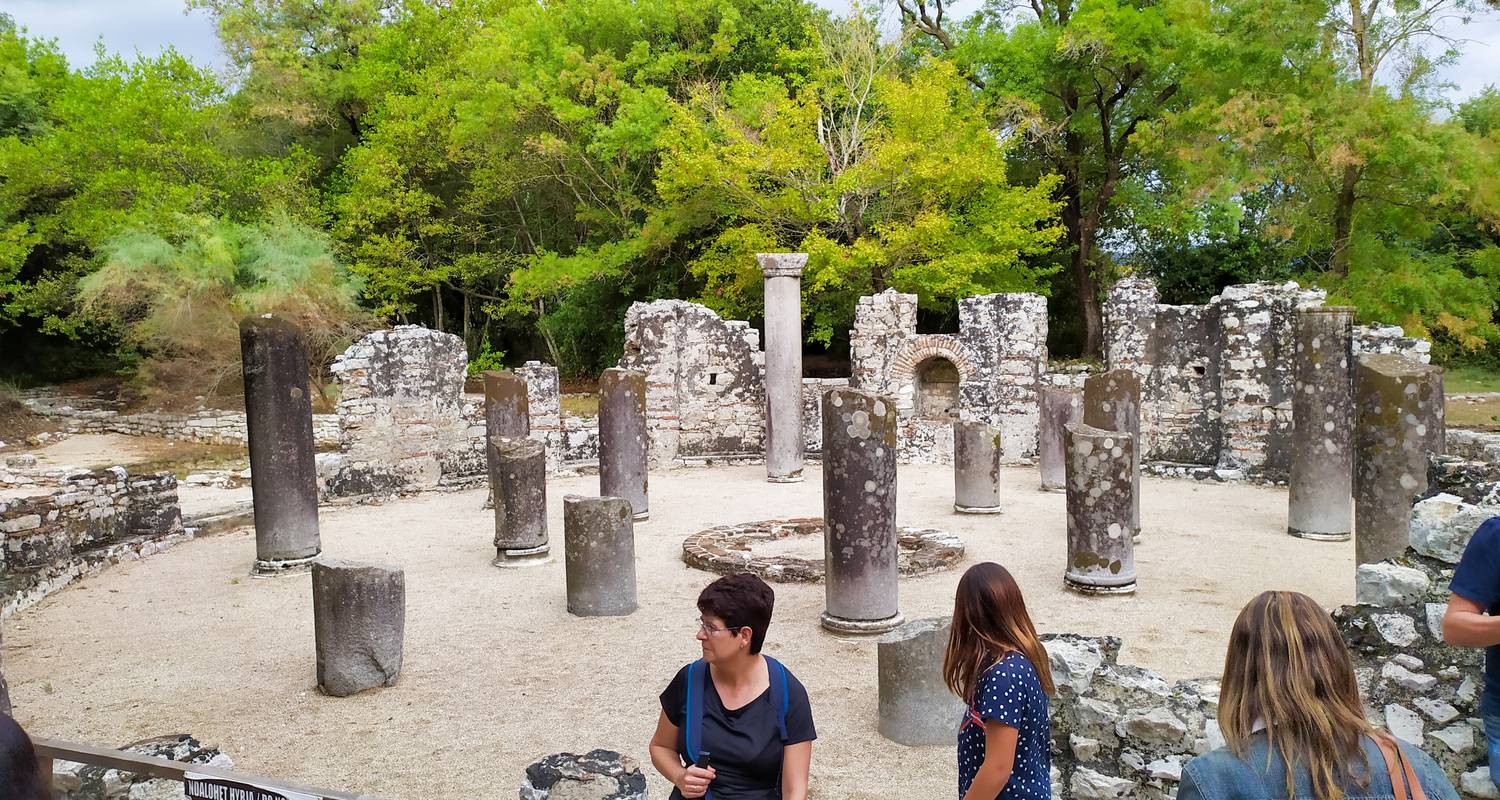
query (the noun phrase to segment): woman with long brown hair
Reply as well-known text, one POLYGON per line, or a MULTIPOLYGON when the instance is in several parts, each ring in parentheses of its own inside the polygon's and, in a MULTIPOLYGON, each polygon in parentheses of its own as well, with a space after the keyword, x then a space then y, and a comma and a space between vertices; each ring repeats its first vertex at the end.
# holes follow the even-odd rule
POLYGON ((1007 569, 991 561, 969 567, 959 582, 943 670, 947 686, 968 704, 958 735, 959 797, 963 800, 1050 800, 1050 724, 1048 716, 1048 696, 1054 693, 1047 654, 1036 633, 1017 584, 1007 569))
POLYGON ((1330 616, 1309 597, 1296 592, 1266 591, 1250 601, 1239 614, 1231 631, 1220 694, 1218 720, 1227 745, 1186 763, 1177 800, 1262 800, 1291 797, 1321 800, 1359 800, 1363 798, 1458 800, 1457 792, 1442 771, 1421 749, 1400 741, 1367 721, 1349 653, 1330 616))

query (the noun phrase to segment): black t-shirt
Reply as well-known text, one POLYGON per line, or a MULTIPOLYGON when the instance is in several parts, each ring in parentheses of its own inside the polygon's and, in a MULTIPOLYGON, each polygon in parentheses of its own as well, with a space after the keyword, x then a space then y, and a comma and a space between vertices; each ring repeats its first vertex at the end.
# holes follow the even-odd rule
MULTIPOLYGON (((707 689, 704 693, 702 730, 698 732, 699 749, 711 752, 710 765, 717 773, 709 788, 712 800, 781 800, 779 785, 784 750, 777 726, 777 710, 773 707, 769 688, 740 709, 726 710, 713 683, 711 671, 706 665, 700 674, 707 676, 707 689)), ((816 736, 808 696, 804 686, 787 670, 788 709, 786 713, 787 745, 814 740, 816 736)), ((688 763, 683 735, 688 667, 684 665, 660 695, 663 712, 678 729, 677 750, 684 764, 688 763)), ((670 800, 682 800, 682 794, 674 787, 670 800)))

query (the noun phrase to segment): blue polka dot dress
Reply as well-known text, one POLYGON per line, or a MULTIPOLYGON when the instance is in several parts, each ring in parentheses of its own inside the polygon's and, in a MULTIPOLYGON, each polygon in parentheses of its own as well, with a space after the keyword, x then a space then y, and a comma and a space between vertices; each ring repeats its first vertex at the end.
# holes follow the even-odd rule
POLYGON ((985 757, 985 733, 983 722, 996 721, 1018 729, 1016 756, 1011 775, 997 800, 1050 800, 1050 724, 1048 716, 1048 700, 1035 669, 1025 656, 1017 652, 1009 652, 980 677, 975 697, 958 734, 957 749, 960 800, 965 796, 985 757))

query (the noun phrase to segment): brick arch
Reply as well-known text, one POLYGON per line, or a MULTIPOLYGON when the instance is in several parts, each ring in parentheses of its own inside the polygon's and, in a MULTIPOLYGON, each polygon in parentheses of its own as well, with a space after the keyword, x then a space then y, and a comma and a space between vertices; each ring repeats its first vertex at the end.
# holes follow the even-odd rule
POLYGON ((960 386, 978 374, 977 360, 970 351, 956 336, 944 334, 920 335, 908 341, 893 363, 889 377, 890 383, 897 387, 915 384, 917 367, 929 359, 937 357, 944 358, 951 362, 958 371, 960 386))

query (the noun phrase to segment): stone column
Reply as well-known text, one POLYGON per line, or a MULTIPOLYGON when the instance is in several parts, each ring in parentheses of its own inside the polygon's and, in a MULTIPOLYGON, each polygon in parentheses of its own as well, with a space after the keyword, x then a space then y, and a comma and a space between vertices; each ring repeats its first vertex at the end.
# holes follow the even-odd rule
POLYGON ((1352 528, 1353 404, 1352 323, 1355 309, 1347 307, 1313 307, 1294 312, 1295 380, 1292 402, 1294 432, 1290 442, 1289 501, 1288 531, 1291 535, 1314 540, 1341 541, 1349 539, 1352 528))
POLYGON ((800 279, 808 257, 806 253, 763 253, 756 256, 764 275, 765 339, 766 437, 765 443, 767 480, 776 483, 802 482, 804 448, 802 434, 802 341, 800 279))
POLYGON ((1358 358, 1355 382, 1355 470, 1354 485, 1356 564, 1372 563, 1403 554, 1408 545, 1411 510, 1414 499, 1426 489, 1426 454, 1434 451, 1432 433, 1442 426, 1442 369, 1397 355, 1363 355, 1358 358))
POLYGON ((348 696, 374 687, 395 685, 402 663, 404 628, 404 572, 397 568, 330 559, 313 565, 312 581, 318 686, 326 694, 338 697, 348 696))
POLYGON ((494 545, 498 549, 493 565, 503 567, 541 564, 549 560, 546 497, 546 448, 539 441, 492 436, 487 449, 490 455, 490 480, 494 495, 495 534, 494 545))
POLYGON ((1115 369, 1086 377, 1082 401, 1082 420, 1085 425, 1105 430, 1127 433, 1132 442, 1130 469, 1132 486, 1130 496, 1132 537, 1138 541, 1141 534, 1139 504, 1141 465, 1140 440, 1140 412, 1141 392, 1139 376, 1129 369, 1115 369))
POLYGON ((270 575, 306 568, 320 553, 317 474, 308 376, 309 362, 303 331, 288 320, 270 314, 246 317, 240 324, 240 336, 257 553, 252 573, 256 575, 270 575))
POLYGON ((966 704, 948 690, 943 677, 942 666, 951 624, 951 618, 943 617, 911 621, 880 637, 877 643, 879 731, 887 739, 909 746, 952 745, 966 704))
MULTIPOLYGON (((486 431, 487 442, 499 437, 520 439, 529 436, 530 430, 529 396, 527 382, 510 371, 492 371, 483 372, 486 431)), ((487 447, 487 467, 492 475, 494 471, 493 452, 487 447)))
POLYGON ((968 420, 953 422, 955 486, 955 512, 970 514, 1001 514, 1000 496, 1000 468, 1003 452, 1000 430, 984 422, 968 420))
POLYGON ((648 454, 649 442, 645 419, 646 387, 645 376, 642 372, 610 367, 602 372, 599 383, 599 471, 601 496, 626 498, 631 504, 635 521, 646 521, 649 517, 648 494, 648 454))
POLYGON ((1061 492, 1065 490, 1066 435, 1065 426, 1079 418, 1082 404, 1082 394, 1079 390, 1065 387, 1043 387, 1040 393, 1040 418, 1038 463, 1040 475, 1040 487, 1042 491, 1061 492))
POLYGON ((619 616, 631 614, 637 607, 637 593, 632 511, 629 501, 618 497, 588 497, 569 495, 564 497, 565 571, 568 613, 578 616, 619 616))
POLYGON ((1075 422, 1067 425, 1067 565, 1064 578, 1066 587, 1084 594, 1122 594, 1135 592, 1136 577, 1130 528, 1135 488, 1131 479, 1135 442, 1133 437, 1118 431, 1106 430, 1075 422))
POLYGON ((881 633, 899 626, 903 620, 898 607, 898 540, 896 526, 896 409, 892 399, 853 389, 835 389, 824 394, 821 407, 823 426, 823 471, 826 609, 821 618, 823 627, 840 633, 881 633))

